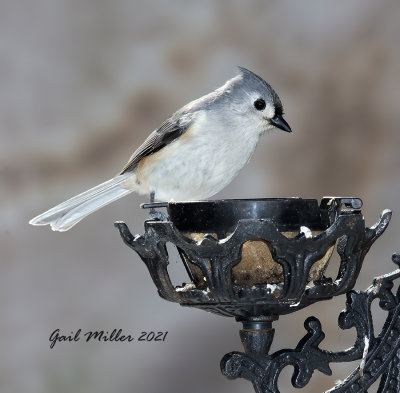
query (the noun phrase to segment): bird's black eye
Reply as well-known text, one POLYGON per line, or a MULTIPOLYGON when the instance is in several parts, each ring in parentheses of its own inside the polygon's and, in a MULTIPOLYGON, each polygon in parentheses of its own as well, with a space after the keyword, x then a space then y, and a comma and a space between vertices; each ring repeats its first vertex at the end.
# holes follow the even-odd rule
POLYGON ((254 106, 257 110, 261 111, 265 109, 266 105, 265 100, 261 98, 258 99, 254 101, 254 106))

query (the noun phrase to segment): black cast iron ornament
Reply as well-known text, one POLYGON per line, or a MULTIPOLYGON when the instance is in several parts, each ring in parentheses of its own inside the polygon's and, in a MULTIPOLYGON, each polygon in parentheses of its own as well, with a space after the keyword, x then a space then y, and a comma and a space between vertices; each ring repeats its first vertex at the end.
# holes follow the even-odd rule
MULTIPOLYGON (((306 386, 316 368, 326 374, 331 375, 330 363, 351 361, 361 359, 359 368, 328 392, 364 392, 382 374, 378 393, 400 392, 400 344, 399 291, 392 293, 393 281, 400 276, 400 269, 376 279, 365 292, 352 291, 366 254, 376 239, 384 232, 391 218, 391 212, 385 209, 376 225, 367 229, 361 212, 362 202, 355 198, 323 198, 319 207, 316 200, 306 200, 298 198, 280 199, 230 200, 171 203, 161 205, 168 207, 169 221, 146 221, 144 235, 134 237, 124 222, 116 223, 124 242, 139 254, 146 265, 161 297, 188 307, 196 307, 224 316, 233 316, 244 325, 240 333, 245 352, 233 352, 224 356, 221 362, 222 373, 232 379, 240 377, 252 381, 256 393, 276 393, 279 374, 286 365, 294 366, 292 385, 299 388, 306 386), (307 332, 295 349, 284 349, 268 355, 274 334, 272 323, 279 315, 293 312, 321 300, 325 300, 347 292, 346 309, 339 315, 339 326, 343 329, 356 328, 357 338, 353 347, 339 353, 320 349, 319 345, 325 336, 318 319, 312 316, 303 323, 307 332), (176 287, 172 285, 167 268, 169 259, 166 247, 167 242, 175 243, 192 282, 176 287), (371 302, 378 297, 380 307, 389 312, 386 322, 378 337, 374 335, 371 312, 371 302), (326 278, 324 272, 335 247, 340 258, 340 266, 336 279, 326 278)), ((393 262, 400 266, 400 254, 394 254, 393 262)))

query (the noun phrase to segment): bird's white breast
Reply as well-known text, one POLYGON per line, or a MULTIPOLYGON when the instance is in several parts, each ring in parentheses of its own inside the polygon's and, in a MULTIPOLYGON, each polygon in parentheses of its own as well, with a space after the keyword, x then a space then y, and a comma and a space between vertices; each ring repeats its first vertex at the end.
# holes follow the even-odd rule
POLYGON ((185 200, 202 199, 211 197, 227 185, 237 174, 240 169, 247 163, 254 151, 260 136, 258 131, 243 124, 227 124, 221 121, 219 117, 211 115, 207 112, 201 112, 196 118, 193 125, 181 136, 171 143, 152 155, 142 160, 136 171, 136 177, 140 184, 140 188, 135 190, 143 194, 148 194, 153 190, 157 200, 185 200))

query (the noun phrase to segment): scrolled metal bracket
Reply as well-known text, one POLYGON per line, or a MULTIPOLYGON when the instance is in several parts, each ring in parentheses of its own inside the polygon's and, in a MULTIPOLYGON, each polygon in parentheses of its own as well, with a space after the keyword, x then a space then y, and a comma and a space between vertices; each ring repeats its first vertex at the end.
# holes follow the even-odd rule
MULTIPOLYGON (((231 379, 240 377, 252 381, 256 393, 279 393, 277 384, 279 375, 284 367, 292 365, 295 369, 292 379, 292 386, 299 388, 305 387, 316 369, 327 375, 332 375, 329 363, 340 362, 346 362, 361 359, 360 365, 353 373, 326 393, 365 393, 370 386, 382 375, 381 381, 377 393, 398 393, 400 389, 400 293, 399 288, 394 295, 392 291, 394 281, 400 277, 400 268, 391 273, 375 278, 371 286, 364 291, 351 291, 347 293, 346 309, 339 314, 339 325, 341 329, 355 328, 357 332, 357 338, 353 347, 343 351, 333 352, 320 349, 319 345, 325 337, 320 321, 314 317, 308 318, 304 324, 307 333, 300 341, 295 349, 284 349, 271 354, 248 351, 246 353, 232 352, 224 356, 221 362, 221 369, 224 375, 231 379), (374 335, 371 308, 373 299, 379 299, 379 306, 389 313, 383 328, 377 337, 374 335)), ((400 267, 400 254, 393 254, 392 261, 400 267)), ((252 335, 267 334, 274 334, 268 331, 254 330, 252 335)))

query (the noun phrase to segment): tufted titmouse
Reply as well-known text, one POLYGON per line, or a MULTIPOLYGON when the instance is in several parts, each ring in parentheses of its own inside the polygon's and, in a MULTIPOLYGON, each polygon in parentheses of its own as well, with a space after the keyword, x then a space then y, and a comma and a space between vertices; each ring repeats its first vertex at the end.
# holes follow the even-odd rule
POLYGON ((66 231, 92 212, 134 191, 140 194, 150 194, 152 200, 190 200, 207 198, 215 194, 229 184, 243 166, 249 161, 262 134, 271 129, 278 128, 291 133, 291 128, 283 118, 283 108, 279 97, 269 84, 249 70, 239 67, 240 74, 226 82, 223 86, 181 108, 162 124, 160 128, 152 132, 145 141, 133 154, 128 162, 119 174, 113 178, 56 206, 31 220, 32 225, 50 225, 54 231, 66 231))

